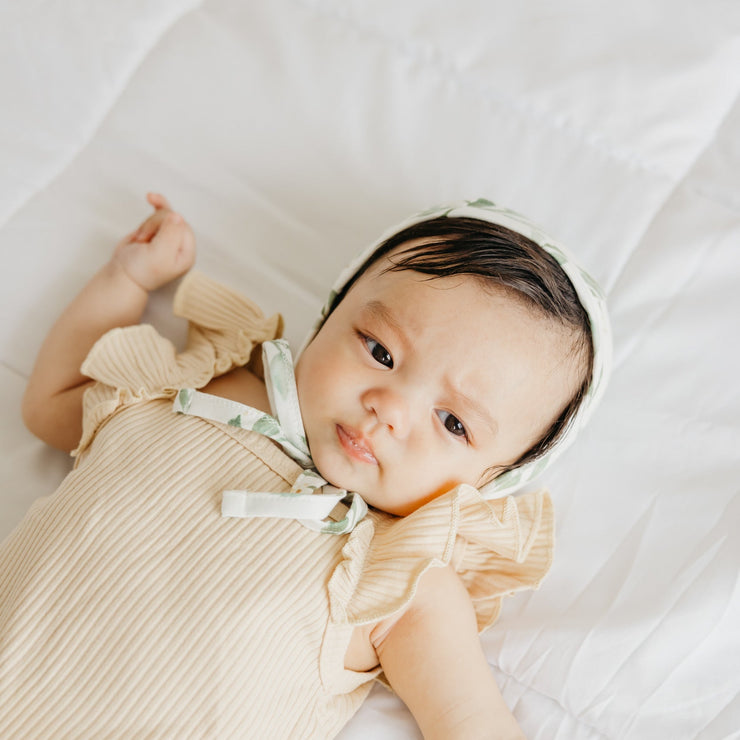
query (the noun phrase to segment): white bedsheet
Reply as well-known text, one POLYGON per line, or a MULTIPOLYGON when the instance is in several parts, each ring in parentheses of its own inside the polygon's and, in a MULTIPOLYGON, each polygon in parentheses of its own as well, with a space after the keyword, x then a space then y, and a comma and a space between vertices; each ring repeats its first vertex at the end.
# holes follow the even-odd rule
MULTIPOLYGON (((570 246, 607 289, 614 323, 616 368, 606 399, 583 436, 547 477, 556 506, 558 542, 553 571, 539 592, 511 599, 483 643, 506 698, 531 740, 740 738, 740 390, 740 4, 723 0, 626 0, 620 3, 384 0, 252 0, 20 3, 0 1, 0 316, 0 476, 0 537, 8 533, 34 498, 51 492, 70 465, 65 455, 46 449, 22 428, 18 399, 48 325, 121 237, 147 213, 143 192, 160 189, 188 217, 198 235, 200 269, 245 291, 270 311, 284 312, 289 340, 300 342, 340 265, 387 227, 418 209, 455 198, 485 196, 528 214, 570 246)), ((393 695, 379 687, 341 735, 344 740, 420 737, 407 711, 393 695)), ((166 291, 154 299, 149 318, 177 337, 183 328, 170 317, 166 291)))

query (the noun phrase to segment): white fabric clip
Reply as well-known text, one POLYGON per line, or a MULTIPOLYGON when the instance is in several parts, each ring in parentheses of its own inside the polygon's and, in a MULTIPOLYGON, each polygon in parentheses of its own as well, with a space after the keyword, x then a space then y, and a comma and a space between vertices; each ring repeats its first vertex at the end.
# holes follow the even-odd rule
POLYGON ((227 490, 223 492, 222 507, 222 515, 228 517, 264 517, 310 519, 321 520, 329 516, 332 511, 344 496, 344 492, 312 494, 252 492, 240 490, 227 490))

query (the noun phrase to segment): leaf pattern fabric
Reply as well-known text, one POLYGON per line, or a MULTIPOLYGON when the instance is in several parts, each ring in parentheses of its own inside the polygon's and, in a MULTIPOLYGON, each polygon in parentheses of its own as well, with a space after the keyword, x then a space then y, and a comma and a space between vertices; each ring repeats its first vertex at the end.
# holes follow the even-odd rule
POLYGON ((223 492, 222 515, 237 517, 266 516, 296 519, 307 527, 324 533, 339 534, 350 532, 367 513, 367 506, 359 494, 333 487, 314 470, 300 412, 292 356, 288 343, 280 339, 263 342, 263 365, 266 371, 266 385, 274 416, 232 400, 188 388, 181 389, 176 395, 173 408, 175 412, 204 418, 261 434, 275 441, 297 462, 306 469, 295 481, 290 494, 235 490, 223 492), (334 513, 340 504, 342 517, 334 513))

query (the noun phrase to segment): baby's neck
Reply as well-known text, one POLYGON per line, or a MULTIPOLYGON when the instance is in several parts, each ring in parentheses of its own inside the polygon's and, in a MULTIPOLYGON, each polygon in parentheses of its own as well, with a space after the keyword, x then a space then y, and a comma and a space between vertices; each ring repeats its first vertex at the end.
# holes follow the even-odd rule
POLYGON ((265 384, 262 380, 244 367, 234 369, 229 372, 210 381, 202 390, 207 393, 232 400, 270 414, 270 406, 265 384))

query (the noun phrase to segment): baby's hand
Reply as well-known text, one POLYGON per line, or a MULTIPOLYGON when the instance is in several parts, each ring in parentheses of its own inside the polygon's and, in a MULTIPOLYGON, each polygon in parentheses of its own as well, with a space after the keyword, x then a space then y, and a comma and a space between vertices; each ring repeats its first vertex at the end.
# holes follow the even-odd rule
POLYGON ((195 260, 195 239, 192 230, 182 216, 172 210, 166 198, 159 194, 149 193, 146 198, 156 211, 136 230, 123 239, 114 250, 113 259, 124 271, 128 277, 146 291, 152 291, 183 275, 191 268, 195 260))

